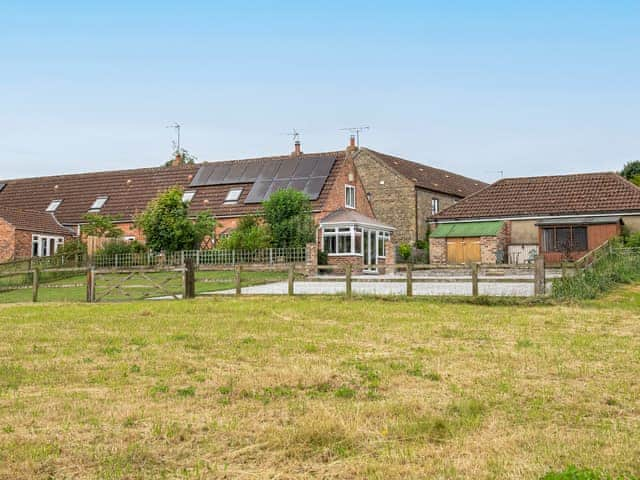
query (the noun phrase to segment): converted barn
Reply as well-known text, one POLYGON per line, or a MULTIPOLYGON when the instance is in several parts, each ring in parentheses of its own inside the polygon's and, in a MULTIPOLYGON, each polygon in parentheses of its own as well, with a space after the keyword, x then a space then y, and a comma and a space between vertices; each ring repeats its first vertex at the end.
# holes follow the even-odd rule
POLYGON ((640 230, 640 189, 615 173, 590 173, 584 174, 503 179, 464 199, 435 216, 430 237, 430 261, 436 264, 459 264, 471 262, 525 264, 541 253, 547 263, 558 263, 565 260, 575 260, 620 234, 626 229, 632 232, 640 230))

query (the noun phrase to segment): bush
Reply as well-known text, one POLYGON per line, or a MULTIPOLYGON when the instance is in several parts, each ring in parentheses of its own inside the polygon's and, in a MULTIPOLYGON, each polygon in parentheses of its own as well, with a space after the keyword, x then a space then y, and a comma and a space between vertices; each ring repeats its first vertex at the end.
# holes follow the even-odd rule
POLYGON ((398 253, 403 261, 408 261, 411 257, 412 253, 412 249, 410 245, 408 244, 400 244, 398 248, 398 253))
POLYGON ((114 240, 107 243, 94 254, 97 256, 110 256, 131 254, 146 253, 147 251, 146 246, 137 241, 128 242, 116 240, 114 240))
POLYGON ((633 248, 640 248, 640 232, 638 232, 631 234, 627 234, 624 238, 624 244, 626 247, 633 248))
POLYGON ((640 253, 624 253, 618 248, 605 254, 593 265, 583 270, 579 271, 573 276, 555 280, 552 287, 552 296, 559 299, 592 299, 621 283, 629 283, 640 280, 640 253))
POLYGON ((328 256, 327 252, 321 251, 319 251, 318 254, 318 265, 328 265, 328 256))
POLYGON ((86 244, 79 239, 67 240, 63 245, 59 246, 56 252, 56 256, 62 256, 69 257, 77 255, 81 256, 87 254, 87 248, 86 244))
POLYGON ((218 243, 217 247, 226 250, 255 250, 267 248, 271 247, 271 236, 268 227, 263 224, 257 216, 249 215, 244 217, 240 220, 236 229, 227 237, 221 239, 218 243))
POLYGON ((303 247, 308 243, 314 242, 315 236, 315 225, 312 215, 311 203, 308 196, 304 193, 292 188, 288 188, 274 192, 263 204, 265 221, 270 228, 273 246, 280 248, 303 247))

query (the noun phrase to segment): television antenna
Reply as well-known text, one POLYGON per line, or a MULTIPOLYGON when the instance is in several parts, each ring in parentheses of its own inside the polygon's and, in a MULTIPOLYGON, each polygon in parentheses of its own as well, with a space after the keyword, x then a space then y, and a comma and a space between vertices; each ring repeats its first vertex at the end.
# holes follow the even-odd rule
POLYGON ((294 127, 291 132, 284 134, 290 136, 291 136, 294 141, 294 143, 299 141, 300 139, 300 132, 298 132, 294 127))
POLYGON ((168 128, 172 128, 175 130, 176 134, 176 139, 173 143, 175 148, 176 153, 180 153, 181 150, 180 141, 181 126, 178 122, 173 122, 173 123, 165 127, 168 128))
POLYGON ((339 129, 342 131, 347 131, 353 134, 355 134, 356 140, 356 146, 359 147, 360 145, 360 134, 361 132, 370 130, 370 126, 359 126, 357 127, 350 127, 339 129))

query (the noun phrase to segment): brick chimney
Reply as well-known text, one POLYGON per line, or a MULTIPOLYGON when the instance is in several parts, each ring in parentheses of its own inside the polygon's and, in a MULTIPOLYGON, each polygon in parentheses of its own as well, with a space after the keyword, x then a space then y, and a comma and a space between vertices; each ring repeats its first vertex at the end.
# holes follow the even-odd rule
POLYGON ((171 164, 172 167, 183 165, 184 162, 183 155, 180 151, 176 152, 175 157, 172 161, 171 164))
POLYGON ((299 140, 296 140, 294 144, 294 151, 292 152, 292 156, 297 156, 302 154, 303 153, 301 150, 301 144, 299 140))
POLYGON ((356 144, 356 139, 355 135, 351 135, 349 140, 349 144, 346 150, 348 152, 353 152, 357 150, 358 148, 356 144))

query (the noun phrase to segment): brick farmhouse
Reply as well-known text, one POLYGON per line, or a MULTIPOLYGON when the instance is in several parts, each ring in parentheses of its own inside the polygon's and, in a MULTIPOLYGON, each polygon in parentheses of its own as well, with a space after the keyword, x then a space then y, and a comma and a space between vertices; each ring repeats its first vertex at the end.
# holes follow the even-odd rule
POLYGON ((471 195, 439 213, 432 221, 436 227, 430 237, 430 261, 435 264, 478 262, 487 263, 524 263, 541 253, 547 263, 558 263, 564 260, 575 260, 621 233, 624 227, 631 232, 640 231, 640 189, 614 172, 503 179, 471 195))

